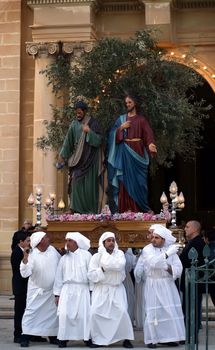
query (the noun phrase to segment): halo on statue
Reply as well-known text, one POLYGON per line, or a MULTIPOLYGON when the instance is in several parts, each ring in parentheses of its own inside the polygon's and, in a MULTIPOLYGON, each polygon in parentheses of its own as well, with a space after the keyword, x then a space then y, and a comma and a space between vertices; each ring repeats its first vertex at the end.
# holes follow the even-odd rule
POLYGON ((89 105, 89 101, 86 97, 82 95, 79 95, 75 97, 74 100, 73 105, 72 103, 73 107, 74 107, 77 102, 83 102, 87 105, 89 105))

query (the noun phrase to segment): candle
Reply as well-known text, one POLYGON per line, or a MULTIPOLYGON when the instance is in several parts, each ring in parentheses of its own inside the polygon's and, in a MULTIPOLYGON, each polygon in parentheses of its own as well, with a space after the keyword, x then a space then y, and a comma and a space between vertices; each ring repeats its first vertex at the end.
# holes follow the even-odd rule
POLYGON ((163 204, 168 203, 167 197, 165 193, 166 192, 163 192, 160 198, 160 202, 163 204))
POLYGON ((49 196, 51 200, 55 200, 56 196, 57 195, 53 192, 54 193, 50 193, 49 196))
POLYGON ((41 195, 42 193, 42 192, 41 188, 37 187, 39 188, 36 188, 36 193, 37 195, 41 195))
POLYGON ((61 199, 58 204, 58 208, 60 209, 64 209, 65 208, 65 204, 63 200, 61 199))
POLYGON ((27 201, 29 205, 33 205, 34 203, 34 197, 32 193, 31 192, 30 196, 29 196, 27 201))

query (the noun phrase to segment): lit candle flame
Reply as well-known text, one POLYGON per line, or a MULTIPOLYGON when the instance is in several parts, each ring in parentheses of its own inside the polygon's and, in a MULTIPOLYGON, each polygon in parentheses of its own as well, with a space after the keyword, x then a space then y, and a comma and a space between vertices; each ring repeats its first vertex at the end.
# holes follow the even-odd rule
POLYGON ((51 201, 52 202, 50 197, 47 197, 45 201, 46 205, 49 206, 51 205, 51 201))
POLYGON ((57 195, 53 192, 54 193, 49 193, 49 196, 51 200, 55 200, 56 196, 57 195))
POLYGON ((65 204, 63 200, 61 199, 58 204, 58 208, 60 209, 64 209, 65 208, 65 204))
POLYGON ((31 192, 30 196, 29 196, 27 201, 29 205, 33 205, 35 200, 34 201, 34 197, 32 193, 31 192))
POLYGON ((177 185, 175 181, 173 181, 170 185, 169 190, 172 194, 176 194, 178 190, 178 189, 177 185))
POLYGON ((36 187, 36 193, 37 195, 41 195, 42 194, 42 190, 39 186, 37 189, 36 187))
POLYGON ((166 192, 163 192, 160 198, 160 202, 163 204, 168 203, 167 197, 165 193, 166 192))
POLYGON ((184 196, 182 192, 181 191, 178 197, 179 204, 180 203, 184 203, 185 200, 184 196))

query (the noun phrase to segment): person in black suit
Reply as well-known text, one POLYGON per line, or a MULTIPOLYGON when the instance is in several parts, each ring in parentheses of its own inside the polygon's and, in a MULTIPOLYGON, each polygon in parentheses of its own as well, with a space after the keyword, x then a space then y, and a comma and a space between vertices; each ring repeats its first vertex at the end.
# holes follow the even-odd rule
MULTIPOLYGON (((182 293, 183 297, 182 302, 182 308, 186 319, 186 309, 185 288, 185 270, 191 267, 191 261, 188 256, 189 252, 191 248, 195 248, 198 253, 198 267, 204 264, 203 250, 205 245, 204 241, 201 235, 201 225, 198 221, 192 220, 186 223, 185 228, 185 236, 187 243, 179 257, 182 263, 183 267, 180 284, 180 289, 182 293)), ((197 305, 196 322, 196 326, 199 331, 201 324, 201 306, 202 300, 203 286, 198 284, 197 289, 197 305)))
POLYGON ((11 247, 12 251, 16 247, 19 242, 19 233, 22 232, 30 234, 32 233, 35 227, 33 226, 32 225, 32 221, 28 219, 25 219, 23 223, 23 225, 21 229, 17 231, 13 234, 11 247))
POLYGON ((16 246, 13 250, 11 255, 12 277, 12 288, 14 296, 15 303, 14 304, 14 342, 19 343, 21 339, 22 329, 21 325, 24 312, 26 306, 26 302, 27 288, 28 278, 23 278, 20 273, 20 264, 23 258, 23 253, 24 249, 30 248, 30 236, 28 232, 20 231, 17 235, 17 240, 18 244, 16 246))

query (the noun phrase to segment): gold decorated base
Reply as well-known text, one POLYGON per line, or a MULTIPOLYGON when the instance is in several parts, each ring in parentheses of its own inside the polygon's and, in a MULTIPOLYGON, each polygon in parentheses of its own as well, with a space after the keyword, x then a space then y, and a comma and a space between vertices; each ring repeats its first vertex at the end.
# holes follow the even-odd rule
POLYGON ((131 221, 122 221, 75 221, 69 222, 49 221, 48 223, 47 232, 50 236, 51 242, 55 247, 60 249, 64 247, 65 243, 65 236, 67 232, 77 231, 81 233, 91 240, 91 248, 97 248, 99 239, 102 234, 107 231, 115 232, 116 238, 120 248, 127 248, 125 247, 133 248, 142 248, 150 242, 147 239, 147 235, 149 227, 153 224, 162 224, 166 226, 166 220, 148 221, 131 221))

